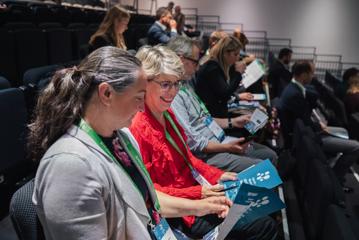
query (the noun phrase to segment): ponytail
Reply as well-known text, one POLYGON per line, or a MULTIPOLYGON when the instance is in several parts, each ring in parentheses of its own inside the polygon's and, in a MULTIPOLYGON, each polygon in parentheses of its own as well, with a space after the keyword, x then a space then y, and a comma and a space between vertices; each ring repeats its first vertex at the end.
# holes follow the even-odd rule
POLYGON ((91 84, 86 78, 82 77, 76 67, 69 69, 64 69, 57 72, 48 86, 39 97, 36 109, 35 110, 35 121, 29 125, 30 132, 29 137, 28 148, 31 152, 30 153, 31 158, 37 159, 43 155, 50 145, 54 143, 60 136, 62 136, 71 125, 78 122, 84 111, 84 104, 92 94, 94 87, 89 91, 91 84))
POLYGON ((49 84, 40 95, 34 113, 35 119, 29 126, 28 149, 30 154, 30 158, 34 160, 39 160, 51 145, 69 129, 71 125, 77 124, 83 115, 89 101, 93 94, 96 90, 99 83, 103 82, 107 82, 118 92, 122 91, 137 80, 141 64, 139 60, 124 50, 114 47, 104 47, 96 50, 83 60, 79 66, 58 71, 49 84))

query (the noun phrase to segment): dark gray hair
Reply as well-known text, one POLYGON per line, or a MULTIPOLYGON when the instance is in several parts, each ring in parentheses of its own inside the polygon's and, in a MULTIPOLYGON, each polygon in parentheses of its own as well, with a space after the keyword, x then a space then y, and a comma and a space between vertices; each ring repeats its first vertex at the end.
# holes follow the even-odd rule
POLYGON ((193 40, 187 37, 181 36, 175 36, 177 37, 173 38, 168 42, 167 47, 176 53, 177 55, 187 57, 192 57, 193 51, 193 46, 196 46, 196 42, 193 40))
POLYGON ((29 126, 30 130, 28 142, 28 148, 31 152, 31 157, 35 160, 39 160, 46 151, 57 139, 63 135, 72 124, 77 124, 83 115, 86 107, 93 94, 97 91, 98 84, 105 82, 109 83, 117 92, 121 92, 134 83, 138 78, 141 67, 141 62, 135 57, 123 50, 116 47, 104 47, 96 50, 87 57, 76 67, 61 70, 56 73, 49 84, 44 90, 39 97, 35 111, 34 120, 29 126))

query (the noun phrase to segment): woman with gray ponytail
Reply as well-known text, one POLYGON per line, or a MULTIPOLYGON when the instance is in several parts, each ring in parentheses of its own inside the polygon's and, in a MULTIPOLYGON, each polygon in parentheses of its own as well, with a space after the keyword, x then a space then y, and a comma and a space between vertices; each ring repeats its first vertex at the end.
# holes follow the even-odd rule
POLYGON ((157 238, 153 231, 167 222, 161 217, 175 217, 194 214, 199 216, 214 213, 224 216, 227 212, 229 202, 223 198, 213 198, 209 201, 175 198, 155 191, 152 182, 139 154, 137 143, 127 130, 117 130, 128 126, 136 112, 143 109, 147 78, 138 59, 123 50, 113 47, 104 47, 93 52, 76 67, 58 72, 39 98, 36 108, 34 122, 30 124, 29 147, 34 160, 41 160, 36 174, 33 200, 47 239, 150 239, 157 238))

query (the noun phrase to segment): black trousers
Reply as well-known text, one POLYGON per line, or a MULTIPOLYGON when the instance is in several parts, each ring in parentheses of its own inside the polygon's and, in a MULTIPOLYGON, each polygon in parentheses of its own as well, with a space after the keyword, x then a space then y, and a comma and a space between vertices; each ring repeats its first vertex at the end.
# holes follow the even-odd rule
MULTIPOLYGON (((274 220, 270 217, 263 217, 251 223, 245 225, 240 228, 235 226, 229 234, 226 239, 254 240, 273 240, 277 239, 278 232, 276 224, 274 220)), ((189 228, 184 224, 181 218, 166 219, 171 227, 179 230, 184 233, 189 237, 197 239, 203 237, 207 233, 213 229, 223 221, 223 219, 218 218, 217 215, 207 215, 202 217, 197 217, 193 225, 189 228)))

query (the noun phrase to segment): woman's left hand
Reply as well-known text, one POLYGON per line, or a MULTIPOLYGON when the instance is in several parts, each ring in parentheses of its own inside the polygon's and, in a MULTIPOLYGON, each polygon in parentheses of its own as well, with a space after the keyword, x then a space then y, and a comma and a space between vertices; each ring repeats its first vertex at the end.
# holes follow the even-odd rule
POLYGON ((239 94, 238 95, 239 99, 241 100, 252 101, 254 97, 250 92, 244 92, 239 94))
POLYGON ((219 180, 220 181, 227 181, 231 180, 233 181, 237 180, 237 173, 233 172, 226 172, 222 174, 219 180))

